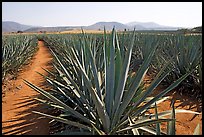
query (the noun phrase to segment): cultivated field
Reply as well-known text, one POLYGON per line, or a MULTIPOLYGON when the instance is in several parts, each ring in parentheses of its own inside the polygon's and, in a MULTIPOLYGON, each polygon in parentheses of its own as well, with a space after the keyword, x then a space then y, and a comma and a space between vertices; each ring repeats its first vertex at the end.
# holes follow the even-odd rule
POLYGON ((27 135, 36 134, 60 134, 69 135, 73 134, 78 135, 82 134, 93 135, 97 134, 104 135, 159 135, 202 134, 202 69, 202 35, 189 35, 173 33, 144 33, 135 31, 133 32, 117 32, 114 28, 111 32, 101 31, 83 31, 79 30, 56 33, 8 34, 2 36, 2 82, 3 80, 2 89, 3 104, 2 114, 2 134, 22 134, 27 135), (43 116, 44 118, 38 119, 43 116))

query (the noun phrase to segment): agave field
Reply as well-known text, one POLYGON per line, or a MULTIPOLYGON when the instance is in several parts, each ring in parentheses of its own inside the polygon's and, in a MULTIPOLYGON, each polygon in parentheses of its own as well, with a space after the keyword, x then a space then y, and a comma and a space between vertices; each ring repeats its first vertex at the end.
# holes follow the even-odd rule
MULTIPOLYGON (((46 104, 49 110, 51 109, 53 113, 48 114, 36 111, 32 112, 51 119, 50 125, 57 127, 60 122, 64 124, 63 129, 53 131, 54 134, 71 135, 69 134, 106 135, 176 135, 176 129, 175 124, 176 120, 175 113, 187 113, 200 114, 200 113, 188 110, 180 109, 175 109, 173 100, 170 110, 158 112, 157 105, 167 99, 166 94, 175 89, 182 94, 190 95, 201 102, 202 98, 202 35, 166 34, 160 34, 140 33, 136 31, 119 33, 113 28, 112 33, 106 33, 105 28, 103 34, 87 34, 82 30, 82 34, 45 34, 33 36, 11 36, 3 37, 2 73, 3 79, 7 72, 13 72, 23 64, 35 53, 37 47, 30 45, 36 45, 37 40, 43 40, 45 44, 49 49, 51 54, 54 58, 52 64, 54 68, 52 72, 46 69, 43 69, 48 72, 49 76, 39 73, 46 81, 50 88, 49 90, 44 90, 40 87, 33 84, 25 79, 24 82, 33 89, 43 96, 35 99, 41 103, 46 104), (145 86, 144 78, 147 74, 153 78, 149 86, 145 86), (153 94, 155 90, 159 85, 164 85, 165 88, 158 94, 153 94), (161 123, 168 123, 165 131, 161 130, 161 123), (151 110, 154 111, 154 114, 147 113, 151 110)), ((194 134, 199 134, 199 123, 195 130, 194 134)))
POLYGON ((3 35, 2 38, 2 81, 4 80, 7 74, 17 75, 17 73, 22 66, 23 65, 25 65, 30 60, 33 55, 37 50, 37 40, 35 36, 31 35, 3 35))

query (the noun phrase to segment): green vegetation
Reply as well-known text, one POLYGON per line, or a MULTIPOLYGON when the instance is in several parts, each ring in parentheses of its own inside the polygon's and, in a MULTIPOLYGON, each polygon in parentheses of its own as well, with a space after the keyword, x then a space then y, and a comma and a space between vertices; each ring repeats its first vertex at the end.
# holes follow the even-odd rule
MULTIPOLYGON (((190 67, 181 73, 160 93, 154 96, 151 95, 156 87, 173 73, 176 67, 174 58, 184 54, 181 53, 168 56, 165 44, 170 46, 165 40, 172 42, 171 36, 151 35, 141 35, 134 32, 130 33, 126 33, 118 35, 114 28, 111 34, 106 34, 106 30, 103 34, 84 34, 86 33, 71 35, 49 35, 39 38, 43 39, 50 50, 54 58, 53 66, 56 72, 50 72, 45 69, 51 76, 46 76, 41 74, 51 86, 50 90, 46 91, 25 80, 25 83, 44 96, 43 98, 35 98, 40 102, 46 104, 51 108, 61 111, 57 116, 34 111, 36 113, 52 119, 51 123, 61 122, 65 124, 65 129, 56 134, 94 134, 107 135, 116 134, 120 135, 125 134, 154 134, 158 135, 163 134, 175 134, 175 113, 193 113, 198 114, 200 113, 184 110, 175 109, 172 105, 172 110, 161 112, 157 112, 157 104, 168 98, 163 96, 176 87, 190 75, 192 74, 196 66, 200 60, 195 61, 194 57, 191 61, 190 67), (155 75, 154 79, 148 87, 144 88, 143 79, 147 72, 155 69, 155 75), (168 122, 167 131, 161 131, 160 126, 161 122, 168 122), (155 114, 151 115, 147 113, 151 109, 155 109, 155 114), (134 69, 135 64, 139 65, 140 68, 134 69), (133 71, 137 71, 135 75, 131 75, 133 71), (170 115, 170 118, 163 118, 167 115, 170 115), (139 64, 134 62, 139 60, 139 64), (193 66, 192 62, 195 62, 193 66)), ((193 56, 191 53, 189 56, 193 56)))
MULTIPOLYGON (((175 113, 189 113, 200 114, 200 113, 187 110, 177 109, 174 108, 174 102, 172 102, 172 110, 158 112, 157 105, 169 98, 164 95, 178 87, 181 92, 187 92, 186 88, 190 89, 189 92, 201 96, 202 80, 202 35, 187 35, 182 34, 160 33, 122 32, 117 34, 114 28, 111 33, 107 33, 104 29, 104 34, 87 34, 83 32, 80 34, 43 34, 35 36, 32 35, 28 36, 21 35, 7 36, 2 37, 3 44, 2 49, 3 52, 2 57, 2 79, 4 79, 6 74, 11 72, 16 73, 20 67, 30 59, 37 49, 37 40, 43 40, 54 58, 53 63, 54 70, 51 73, 48 69, 43 69, 49 73, 49 77, 39 73, 46 80, 50 87, 47 91, 33 84, 26 80, 24 80, 26 84, 41 94, 43 96, 35 99, 40 102, 47 105, 49 109, 53 110, 52 112, 58 111, 58 114, 47 114, 40 112, 33 111, 33 112, 51 119, 50 123, 58 127, 58 123, 64 123, 65 127, 56 131, 55 134, 68 135, 78 135, 82 134, 93 135, 97 134, 102 135, 175 135, 176 131, 175 123, 176 119, 175 113), (145 75, 150 75, 154 78, 148 87, 144 87, 144 79, 145 75), (160 84, 167 84, 164 90, 153 96, 151 95, 160 84), (167 122, 167 131, 161 130, 161 123, 167 122), (151 110, 155 111, 154 114, 147 113, 151 110), (170 116, 166 119, 164 116, 170 116)), ((199 134, 199 124, 195 130, 194 134, 199 134)))
POLYGON ((195 27, 191 29, 186 29, 188 28, 184 29, 178 29, 177 32, 184 33, 184 34, 193 33, 202 33, 202 26, 198 26, 200 27, 195 27))
POLYGON ((8 73, 13 74, 11 75, 16 75, 20 68, 26 63, 28 63, 28 61, 34 54, 37 50, 37 41, 36 37, 29 35, 3 35, 2 38, 2 80, 4 80, 4 79, 8 73))
POLYGON ((173 34, 175 35, 169 34, 162 35, 144 34, 145 35, 141 34, 142 35, 138 35, 138 38, 135 44, 135 48, 134 48, 132 64, 133 70, 135 66, 135 68, 142 63, 144 59, 142 59, 148 55, 147 51, 151 49, 151 45, 147 43, 151 43, 151 39, 158 40, 159 44, 152 61, 150 67, 148 74, 155 75, 161 70, 162 66, 168 62, 169 60, 171 63, 171 70, 172 70, 162 83, 168 85, 183 75, 190 71, 192 71, 192 73, 176 88, 181 91, 180 92, 186 94, 183 92, 185 92, 192 96, 197 97, 201 102, 202 96, 201 92, 202 86, 202 35, 193 35, 173 34))

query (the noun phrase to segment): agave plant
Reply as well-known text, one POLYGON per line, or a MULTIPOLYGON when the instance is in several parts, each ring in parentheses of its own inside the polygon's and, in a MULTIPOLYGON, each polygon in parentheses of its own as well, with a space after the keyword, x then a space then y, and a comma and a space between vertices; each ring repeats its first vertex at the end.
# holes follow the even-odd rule
MULTIPOLYGON (((63 38, 64 45, 55 45, 47 43, 48 46, 55 60, 54 64, 57 74, 45 70, 52 75, 52 78, 41 74, 53 88, 49 91, 46 91, 25 80, 25 83, 44 96, 46 98, 37 98, 35 99, 52 107, 61 110, 61 114, 57 116, 34 111, 34 113, 42 115, 55 121, 58 121, 78 128, 74 130, 67 129, 58 134, 98 134, 102 135, 121 134, 140 134, 141 130, 150 133, 154 133, 149 127, 156 124, 157 126, 156 134, 161 134, 158 129, 159 123, 164 122, 171 123, 175 121, 175 117, 165 118, 162 116, 172 114, 172 111, 160 112, 152 116, 145 114, 149 109, 155 107, 155 104, 164 100, 163 96, 174 88, 186 78, 191 72, 189 71, 156 96, 150 98, 149 96, 167 75, 172 71, 169 63, 165 64, 147 89, 142 88, 142 81, 149 68, 150 63, 157 47, 159 42, 158 39, 151 39, 149 43, 151 48, 146 55, 142 64, 135 75, 131 75, 130 64, 134 42, 136 35, 135 31, 131 34, 131 38, 127 41, 126 46, 120 43, 115 29, 113 27, 112 34, 108 35, 104 28, 103 45, 96 45, 96 38, 92 35, 87 35, 83 32, 81 35, 75 35, 69 39, 63 38)), ((188 112, 198 114, 200 114, 196 112, 180 110, 175 110, 174 114, 178 112, 188 112)), ((166 134, 172 134, 175 132, 170 132, 166 134)))
POLYGON ((4 80, 4 79, 8 73, 16 75, 17 73, 17 72, 21 66, 28 62, 28 61, 34 54, 37 50, 37 39, 36 39, 32 36, 21 35, 17 35, 13 36, 14 35, 9 35, 7 36, 3 35, 2 38, 2 80, 4 80))
POLYGON ((166 83, 170 83, 187 72, 189 71, 193 71, 180 85, 181 92, 184 85, 188 90, 189 93, 190 91, 190 95, 199 94, 196 96, 201 95, 201 89, 202 85, 200 82, 203 80, 200 76, 202 72, 198 70, 202 67, 200 65, 202 61, 202 37, 198 35, 198 36, 173 35, 173 36, 165 38, 165 45, 160 52, 163 53, 163 57, 166 58, 171 58, 173 61, 173 70, 170 74, 166 79, 166 83))
POLYGON ((202 36, 200 35, 186 36, 182 34, 165 34, 159 35, 143 34, 141 35, 140 35, 136 43, 137 43, 133 51, 134 59, 132 62, 138 66, 138 60, 139 58, 139 63, 140 65, 143 60, 143 56, 146 56, 146 50, 150 50, 148 44, 144 44, 149 42, 149 39, 157 37, 160 41, 158 47, 152 60, 148 74, 154 75, 158 73, 164 64, 170 60, 171 60, 172 67, 172 71, 164 80, 167 85, 171 84, 174 81, 184 74, 186 74, 186 72, 194 70, 178 87, 179 91, 183 92, 184 87, 190 94, 191 95, 196 95, 200 100, 202 96, 201 92, 202 84, 201 85, 202 78, 201 76, 202 72, 200 68, 201 68, 202 56, 202 36))

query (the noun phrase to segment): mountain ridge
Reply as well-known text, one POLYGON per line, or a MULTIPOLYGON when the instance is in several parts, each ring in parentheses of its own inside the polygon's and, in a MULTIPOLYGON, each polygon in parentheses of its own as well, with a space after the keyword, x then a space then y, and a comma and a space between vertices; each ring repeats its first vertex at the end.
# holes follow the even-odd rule
POLYGON ((60 32, 61 31, 65 31, 74 29, 78 29, 82 28, 86 30, 103 30, 105 25, 106 30, 112 30, 113 26, 114 27, 118 30, 133 30, 135 27, 136 29, 137 30, 176 30, 182 28, 180 27, 174 27, 161 25, 157 23, 153 22, 130 22, 125 24, 118 22, 114 21, 108 22, 103 21, 97 22, 91 25, 85 26, 66 26, 48 27, 34 26, 21 24, 13 21, 2 21, 2 32, 13 32, 19 31, 30 32, 49 31, 56 31, 60 32))
POLYGON ((38 26, 27 25, 12 21, 2 21, 2 32, 13 32, 20 31, 24 31, 32 27, 36 27, 38 26))

